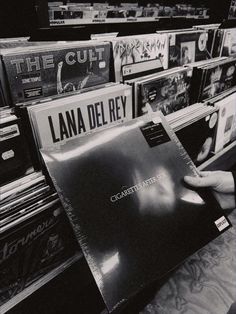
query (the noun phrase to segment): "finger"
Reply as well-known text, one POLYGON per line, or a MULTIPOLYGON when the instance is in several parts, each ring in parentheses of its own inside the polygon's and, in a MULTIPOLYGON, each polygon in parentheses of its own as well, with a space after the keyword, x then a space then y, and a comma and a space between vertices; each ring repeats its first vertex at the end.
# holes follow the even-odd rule
POLYGON ((215 177, 215 176, 197 177, 185 176, 184 179, 185 182, 191 186, 196 187, 215 187, 218 183, 218 182, 215 177))
POLYGON ((199 174, 201 177, 206 177, 212 174, 212 171, 200 171, 199 174))

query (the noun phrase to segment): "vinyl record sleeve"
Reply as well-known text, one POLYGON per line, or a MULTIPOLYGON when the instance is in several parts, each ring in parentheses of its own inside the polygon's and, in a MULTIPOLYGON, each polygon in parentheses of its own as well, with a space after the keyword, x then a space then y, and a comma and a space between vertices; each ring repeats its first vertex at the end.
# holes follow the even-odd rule
POLYGON ((208 37, 206 31, 192 30, 194 31, 190 32, 170 33, 169 36, 169 69, 176 66, 180 66, 197 61, 203 60, 207 59, 207 41, 208 37))
POLYGON ((0 284, 0 306, 15 296, 31 284, 45 275, 75 254, 78 249, 74 236, 63 209, 60 205, 54 205, 26 221, 20 223, 16 226, 1 234, 0 235, 0 275, 1 279, 0 284))
POLYGON ((230 59, 225 61, 219 62, 215 65, 211 65, 203 67, 201 71, 202 71, 202 83, 198 101, 203 101, 218 95, 223 92, 235 86, 236 84, 236 59, 230 59))
POLYGON ((161 60, 164 69, 168 69, 168 34, 147 34, 149 35, 129 36, 117 38, 112 40, 113 56, 115 77, 115 81, 118 82, 123 80, 122 73, 122 66, 135 63, 158 58, 161 60))
POLYGON ((224 230, 228 229, 230 224, 213 197, 209 193, 207 201, 196 192, 192 191, 183 185, 183 175, 196 175, 196 169, 172 130, 168 126, 162 117, 157 114, 144 116, 100 132, 94 133, 80 139, 71 140, 56 150, 42 150, 42 155, 58 192, 99 289, 110 312, 115 310, 126 303, 131 297, 152 281, 165 275, 190 255, 216 237, 224 230))
POLYGON ((222 56, 232 56, 236 54, 236 28, 233 28, 229 29, 225 29, 224 32, 223 40, 221 49, 222 53, 222 56))
POLYGON ((114 84, 114 85, 85 93, 71 96, 61 99, 54 100, 32 106, 28 108, 30 118, 37 143, 40 148, 50 147, 61 144, 69 139, 82 136, 86 134, 112 125, 113 124, 129 120, 133 118, 132 98, 132 90, 131 86, 124 84, 114 84))
POLYGON ((176 132, 178 138, 185 149, 196 166, 198 166, 211 157, 214 149, 215 136, 216 134, 218 119, 218 113, 216 108, 215 112, 206 115, 200 119, 196 119, 196 121, 181 129, 176 132))
POLYGON ((13 49, 5 49, 2 57, 7 78, 10 89, 12 104, 37 99, 53 95, 62 94, 102 84, 109 82, 110 76, 110 43, 98 43, 90 41, 86 43, 82 43, 58 45, 52 45, 41 47, 37 47, 13 49))
POLYGON ((172 113, 186 107, 190 105, 190 86, 192 74, 192 69, 188 68, 182 68, 182 69, 171 74, 167 74, 166 76, 153 78, 152 80, 148 80, 140 84, 140 94, 138 106, 138 116, 142 115, 146 110, 146 104, 148 103, 151 107, 154 112, 159 110, 165 115, 172 113))
POLYGON ((215 107, 219 108, 219 118, 216 135, 215 139, 215 143, 214 152, 216 153, 223 149, 230 141, 232 136, 234 125, 234 121, 236 117, 236 93, 234 93, 215 103, 215 107))
POLYGON ((213 56, 213 49, 215 44, 215 40, 218 29, 220 25, 221 24, 207 24, 205 25, 199 25, 193 26, 193 28, 198 29, 206 30, 207 32, 208 37, 207 42, 207 53, 208 57, 212 58, 213 56))

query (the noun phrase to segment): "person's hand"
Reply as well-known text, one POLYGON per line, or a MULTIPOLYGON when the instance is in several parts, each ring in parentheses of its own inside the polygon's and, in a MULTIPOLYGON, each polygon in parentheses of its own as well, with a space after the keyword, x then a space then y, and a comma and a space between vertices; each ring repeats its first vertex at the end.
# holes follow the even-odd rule
POLYGON ((204 171, 199 173, 200 175, 199 177, 195 177, 187 176, 184 177, 184 181, 190 186, 194 188, 211 188, 218 201, 223 209, 232 209, 236 207, 235 196, 235 187, 234 180, 233 176, 231 172, 221 171, 204 171))

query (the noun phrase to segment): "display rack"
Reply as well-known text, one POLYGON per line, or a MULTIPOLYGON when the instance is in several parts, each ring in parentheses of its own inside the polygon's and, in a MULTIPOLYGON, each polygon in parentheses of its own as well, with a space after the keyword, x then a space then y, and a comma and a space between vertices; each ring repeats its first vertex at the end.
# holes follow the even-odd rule
POLYGON ((167 17, 154 17, 134 18, 130 17, 128 18, 109 18, 101 19, 103 18, 80 19, 74 18, 76 19, 66 19, 54 20, 50 20, 50 26, 74 25, 103 24, 107 24, 128 23, 132 23, 136 22, 140 23, 147 22, 157 22, 161 20, 173 19, 177 19, 181 18, 182 19, 205 20, 209 19, 209 16, 177 16, 171 17, 165 16, 167 17))

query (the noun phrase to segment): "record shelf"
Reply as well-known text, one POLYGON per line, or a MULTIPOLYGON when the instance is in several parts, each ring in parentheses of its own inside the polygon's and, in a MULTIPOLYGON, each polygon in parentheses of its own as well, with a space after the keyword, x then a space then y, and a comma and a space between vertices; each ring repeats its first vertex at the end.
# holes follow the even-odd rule
MULTIPOLYGON (((47 16, 45 17, 46 0, 42 1, 43 12, 40 27, 37 29, 31 32, 31 40, 50 40, 55 39, 62 40, 75 39, 77 35, 83 39, 88 39, 87 37, 91 35, 91 30, 95 30, 98 29, 107 31, 110 26, 112 31, 116 29, 116 24, 120 24, 117 27, 121 30, 121 34, 125 30, 128 34, 137 26, 136 32, 140 32, 141 29, 147 27, 142 33, 146 33, 149 25, 151 30, 155 28, 158 22, 164 28, 168 24, 169 28, 174 25, 181 25, 181 19, 185 20, 183 23, 186 27, 197 24, 205 24, 209 21, 209 16, 199 17, 201 16, 173 17, 169 18, 165 17, 148 18, 142 19, 131 18, 121 19, 91 19, 83 20, 83 24, 79 19, 63 20, 51 20, 50 25, 49 25, 47 16), (126 23, 133 25, 128 31, 126 23), (43 23, 47 19, 47 24, 43 23)), ((75 264, 80 265, 84 263, 85 259, 81 251, 79 252, 45 275, 33 283, 4 304, 0 306, 0 313, 2 314, 6 313, 35 292, 40 289, 75 264)), ((201 171, 208 170, 208 171, 221 170, 226 171, 231 169, 236 166, 236 140, 235 140, 220 151, 196 168, 201 171)), ((91 275, 88 266, 84 274, 85 282, 87 278, 87 285, 91 280, 91 275)), ((38 7, 39 12, 42 8, 38 7)), ((84 283, 81 284, 83 287, 84 283)))

